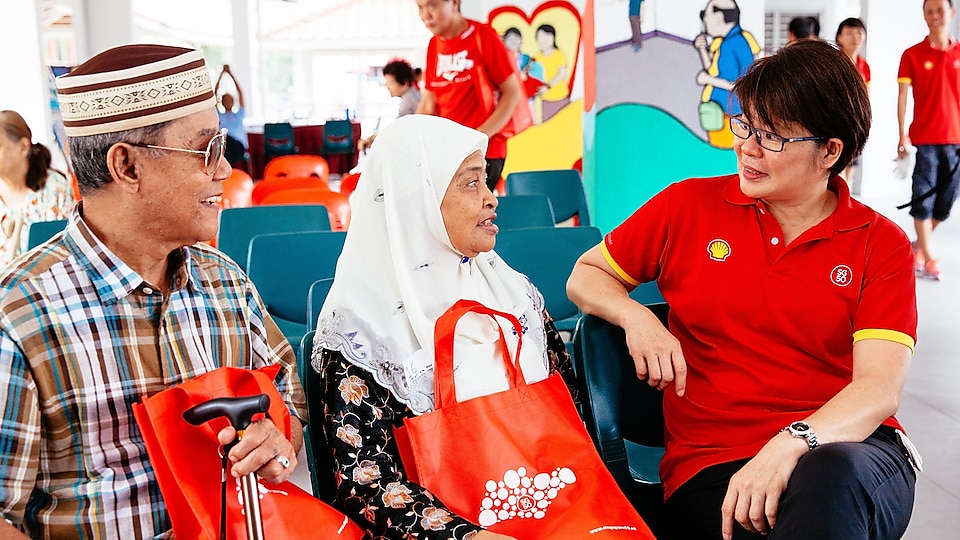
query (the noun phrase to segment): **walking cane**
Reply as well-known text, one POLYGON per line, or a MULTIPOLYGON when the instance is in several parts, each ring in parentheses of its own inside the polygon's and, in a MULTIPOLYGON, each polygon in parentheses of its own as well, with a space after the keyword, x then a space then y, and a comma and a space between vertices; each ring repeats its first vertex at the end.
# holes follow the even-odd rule
MULTIPOLYGON (((191 408, 183 413, 184 419, 193 425, 200 425, 215 418, 227 417, 237 434, 237 439, 224 449, 224 465, 226 461, 226 454, 233 445, 243 437, 244 431, 250 424, 253 416, 269 411, 270 398, 266 393, 252 396, 233 398, 226 397, 212 399, 191 408)), ((257 476, 254 471, 240 479, 243 504, 245 511, 245 521, 248 540, 264 540, 263 526, 260 508, 257 476)), ((221 500, 221 539, 225 538, 225 486, 224 484, 221 500)), ((224 475, 223 482, 227 481, 224 475)))

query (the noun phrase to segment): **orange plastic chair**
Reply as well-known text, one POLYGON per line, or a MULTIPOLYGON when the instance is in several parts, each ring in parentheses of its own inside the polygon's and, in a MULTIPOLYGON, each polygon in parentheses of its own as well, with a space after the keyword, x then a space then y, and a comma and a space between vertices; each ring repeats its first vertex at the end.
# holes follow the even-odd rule
POLYGON ((241 169, 233 169, 230 177, 223 181, 223 193, 222 197, 221 208, 239 208, 252 206, 252 193, 254 189, 254 183, 249 174, 241 169))
POLYGON ((276 177, 259 181, 254 187, 251 196, 252 204, 255 205, 261 204, 266 197, 276 192, 291 189, 320 189, 329 191, 329 186, 325 180, 315 177, 276 177))
POLYGON ((326 159, 319 155, 301 154, 293 154, 295 155, 278 156, 267 163, 264 170, 264 180, 279 177, 317 177, 328 183, 329 177, 329 165, 326 159))
POLYGON ((270 194, 261 201, 260 205, 311 204, 318 204, 326 207, 329 215, 332 230, 337 231, 347 230, 350 222, 351 212, 348 196, 327 189, 309 188, 295 188, 275 192, 270 194))
POLYGON ((341 180, 339 192, 349 197, 356 189, 360 177, 360 173, 348 173, 341 178, 341 180))

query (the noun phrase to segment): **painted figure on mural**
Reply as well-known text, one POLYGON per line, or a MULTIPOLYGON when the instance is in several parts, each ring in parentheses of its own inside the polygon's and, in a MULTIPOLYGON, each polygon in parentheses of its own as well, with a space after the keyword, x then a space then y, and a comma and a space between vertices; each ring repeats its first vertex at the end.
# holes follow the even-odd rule
POLYGON ((541 52, 533 59, 543 67, 545 86, 540 90, 539 95, 542 100, 542 122, 547 121, 569 103, 570 90, 569 85, 569 70, 566 55, 556 46, 557 32, 554 26, 550 24, 541 24, 536 31, 536 40, 541 52))
POLYGON ((631 31, 631 42, 634 52, 641 50, 643 41, 641 26, 644 18, 644 11, 643 0, 629 0, 629 20, 631 31))
POLYGON ((696 76, 697 84, 704 86, 699 111, 701 127, 707 132, 708 142, 716 148, 733 148, 734 137, 729 126, 730 117, 741 114, 739 101, 732 92, 734 82, 743 74, 756 58, 761 48, 751 33, 742 29, 740 25, 740 10, 735 0, 709 0, 700 15, 704 31, 695 38, 693 44, 700 56, 703 68, 696 76))

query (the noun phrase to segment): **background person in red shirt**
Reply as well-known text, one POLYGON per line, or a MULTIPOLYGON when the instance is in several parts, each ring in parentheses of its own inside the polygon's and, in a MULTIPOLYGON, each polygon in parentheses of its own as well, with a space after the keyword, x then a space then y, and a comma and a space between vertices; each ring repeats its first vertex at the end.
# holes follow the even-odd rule
POLYGON ((823 41, 801 40, 755 62, 734 87, 744 113, 731 119, 739 174, 676 182, 650 200, 579 259, 567 284, 568 295, 584 311, 623 327, 638 375, 663 391, 666 453, 659 469, 665 490, 667 517, 675 538, 873 540, 900 538, 909 523, 917 478, 900 437, 896 413, 910 362, 917 329, 916 284, 908 238, 896 224, 852 198, 839 173, 864 148, 872 115, 864 81, 847 57, 823 41), (626 293, 641 283, 655 280, 670 308, 669 329, 626 293))
POLYGON ((902 55, 898 75, 898 112, 899 132, 898 159, 907 158, 907 147, 912 144, 916 147, 916 162, 913 173, 912 196, 910 214, 914 219, 917 238, 914 246, 916 275, 922 278, 939 280, 941 275, 938 260, 932 255, 931 242, 932 233, 940 223, 948 218, 960 188, 960 43, 949 34, 949 26, 955 12, 952 0, 924 0, 923 15, 930 34, 921 42, 907 49, 902 55), (908 92, 912 89, 914 103, 913 120, 907 131, 905 121, 908 92))
POLYGON ((487 25, 464 17, 460 11, 460 0, 417 0, 420 18, 434 35, 429 42, 424 73, 424 87, 417 113, 437 115, 483 132, 489 137, 486 159, 487 186, 491 191, 495 189, 504 166, 507 152, 506 138, 499 134, 524 96, 519 79, 513 76, 515 64, 496 31, 487 25), (483 70, 487 80, 499 90, 499 99, 493 111, 489 113, 479 91, 479 70, 483 70))
MULTIPOLYGON (((866 37, 866 29, 864 23, 858 18, 851 17, 844 20, 839 24, 836 35, 836 41, 838 48, 852 60, 869 87, 871 80, 871 73, 869 65, 860 54, 866 37)), ((860 195, 860 180, 854 178, 855 170, 859 165, 860 157, 857 157, 845 170, 842 175, 850 187, 853 195, 860 195)))

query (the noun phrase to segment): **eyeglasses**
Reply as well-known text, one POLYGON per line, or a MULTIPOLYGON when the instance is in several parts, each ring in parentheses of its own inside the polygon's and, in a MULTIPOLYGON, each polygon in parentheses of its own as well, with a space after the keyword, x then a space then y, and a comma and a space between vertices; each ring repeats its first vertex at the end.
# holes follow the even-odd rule
POLYGON ((828 140, 830 137, 808 137, 786 138, 775 133, 759 129, 749 125, 739 118, 735 117, 731 117, 730 122, 731 130, 735 136, 744 140, 749 139, 751 135, 755 136, 758 144, 760 147, 773 152, 780 152, 783 150, 785 143, 791 142, 828 140))
POLYGON ((143 143, 126 143, 132 146, 160 150, 182 152, 204 156, 204 172, 208 175, 213 175, 219 166, 220 161, 224 155, 225 143, 228 130, 226 128, 222 128, 219 133, 210 140, 207 145, 206 150, 203 151, 154 145, 143 143))

